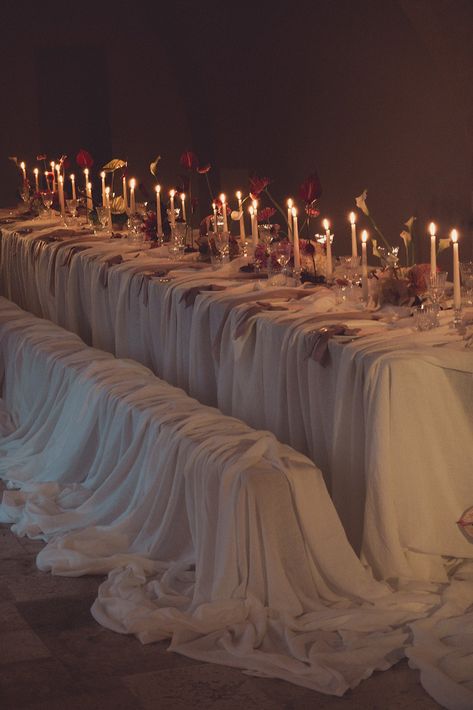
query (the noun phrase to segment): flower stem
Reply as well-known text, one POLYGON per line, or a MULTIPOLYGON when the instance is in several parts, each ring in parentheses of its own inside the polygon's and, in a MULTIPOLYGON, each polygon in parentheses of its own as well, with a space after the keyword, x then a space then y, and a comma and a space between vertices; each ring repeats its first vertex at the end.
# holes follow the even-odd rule
POLYGON ((267 187, 266 187, 264 191, 276 209, 279 211, 283 218, 286 224, 288 224, 287 216, 279 205, 272 196, 267 187))

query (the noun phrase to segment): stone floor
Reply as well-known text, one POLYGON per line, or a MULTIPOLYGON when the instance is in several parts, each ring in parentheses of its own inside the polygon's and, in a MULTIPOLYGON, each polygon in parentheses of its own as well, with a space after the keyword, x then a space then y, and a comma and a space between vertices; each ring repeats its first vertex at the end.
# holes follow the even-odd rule
POLYGON ((306 709, 337 710, 357 709, 364 710, 429 710, 440 707, 424 691, 418 682, 418 674, 402 663, 385 673, 377 673, 343 698, 333 698, 278 680, 251 677, 236 669, 197 662, 166 651, 167 642, 143 646, 135 638, 113 633, 99 626, 92 617, 89 610, 101 580, 96 577, 64 578, 38 572, 34 557, 43 544, 14 536, 6 526, 0 526, 0 709, 5 710, 234 710, 302 710, 306 709))

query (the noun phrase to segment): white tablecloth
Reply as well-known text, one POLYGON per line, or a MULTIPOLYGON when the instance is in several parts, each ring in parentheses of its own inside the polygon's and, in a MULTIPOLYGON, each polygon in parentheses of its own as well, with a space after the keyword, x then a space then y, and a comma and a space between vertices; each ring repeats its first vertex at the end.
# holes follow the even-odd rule
POLYGON ((41 538, 48 543, 38 556, 38 567, 59 574, 110 573, 92 609, 97 621, 117 631, 136 634, 144 642, 171 637, 171 649, 199 659, 246 668, 255 673, 279 677, 326 693, 341 694, 377 669, 387 669, 406 652, 421 670, 425 687, 451 710, 470 708, 473 695, 471 646, 473 570, 464 564, 452 585, 408 585, 397 593, 373 579, 357 559, 347 541, 320 474, 308 459, 278 442, 269 432, 258 432, 191 399, 181 391, 158 380, 144 367, 85 347, 76 336, 29 315, 0 298, 0 362, 3 387, 0 475, 10 486, 0 510, 0 518, 13 523, 15 532, 41 538))
POLYGON ((325 288, 293 304, 278 300, 285 310, 264 311, 250 318, 243 329, 238 328, 248 308, 277 292, 251 282, 223 279, 218 272, 179 271, 162 278, 149 276, 167 265, 156 253, 130 254, 136 247, 108 242, 86 241, 87 249, 68 258, 74 245, 38 242, 37 233, 18 236, 4 229, 2 240, 2 291, 26 308, 76 332, 88 342, 124 357, 133 357, 173 384, 180 386, 204 403, 214 405, 254 427, 270 430, 281 440, 308 455, 321 469, 352 546, 367 560, 377 577, 446 580, 446 557, 471 558, 473 549, 455 523, 472 502, 471 465, 473 458, 473 356, 448 328, 449 314, 445 314, 443 327, 429 333, 415 333, 410 327, 389 329, 381 325, 372 334, 351 343, 330 342, 331 365, 324 367, 307 356, 311 330, 322 325, 320 311, 327 312, 325 324, 333 321, 337 307, 325 288), (184 300, 190 288, 224 284, 224 291, 200 293, 191 306, 184 300), (124 263, 109 266, 106 261, 121 252, 124 263))

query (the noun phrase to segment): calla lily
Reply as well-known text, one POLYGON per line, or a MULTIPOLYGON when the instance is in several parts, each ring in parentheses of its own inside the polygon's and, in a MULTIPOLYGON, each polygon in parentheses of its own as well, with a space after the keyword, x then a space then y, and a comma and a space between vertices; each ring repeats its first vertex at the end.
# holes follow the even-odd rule
POLYGON ((153 162, 150 163, 150 171, 152 175, 156 177, 157 175, 158 164, 161 159, 161 155, 158 155, 153 162))
POLYGON ((250 192, 252 199, 257 199, 262 192, 268 187, 271 181, 268 177, 259 177, 255 175, 250 178, 250 192))
POLYGON ((438 254, 439 254, 446 249, 450 247, 452 241, 448 238, 440 238, 438 242, 438 254))
POLYGON ((314 172, 307 177, 307 178, 301 185, 299 189, 299 194, 306 204, 306 205, 310 205, 321 196, 322 192, 322 188, 317 172, 314 172))
POLYGON ((367 189, 365 189, 355 200, 356 204, 356 207, 360 209, 365 215, 369 216, 369 211, 366 203, 367 195, 367 189))
POLYGON ((230 216, 231 216, 232 221, 236 221, 235 222, 240 220, 243 213, 241 212, 243 211, 232 211, 230 216))
POLYGON ((412 236, 410 232, 404 230, 400 233, 400 236, 403 240, 407 251, 408 246, 412 240, 412 236))
POLYGON ((416 219, 416 217, 415 216, 411 216, 405 223, 405 225, 410 233, 412 232, 413 225, 416 219))
POLYGON ((377 244, 377 240, 373 238, 371 239, 372 249, 372 253, 374 257, 381 258, 381 255, 378 249, 377 244))

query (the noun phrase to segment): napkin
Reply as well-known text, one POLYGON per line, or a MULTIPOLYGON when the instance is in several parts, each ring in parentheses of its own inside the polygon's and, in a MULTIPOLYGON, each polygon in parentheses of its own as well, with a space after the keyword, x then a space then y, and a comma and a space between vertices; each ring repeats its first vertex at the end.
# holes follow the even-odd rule
POLYGON ((330 356, 328 346, 330 339, 337 335, 355 335, 360 332, 360 328, 348 328, 346 324, 340 323, 335 323, 322 327, 315 331, 312 331, 309 335, 308 357, 325 367, 329 364, 330 356))

